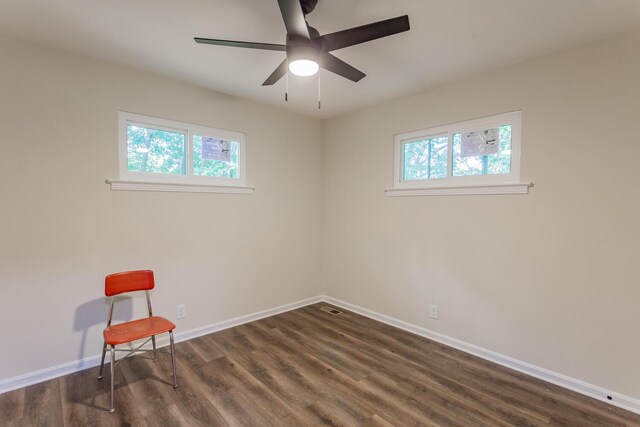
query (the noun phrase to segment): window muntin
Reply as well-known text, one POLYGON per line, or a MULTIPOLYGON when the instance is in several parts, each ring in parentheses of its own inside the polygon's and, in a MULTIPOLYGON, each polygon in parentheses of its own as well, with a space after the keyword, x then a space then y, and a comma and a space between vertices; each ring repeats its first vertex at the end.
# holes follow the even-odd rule
POLYGON ((427 188, 471 186, 484 184, 515 183, 519 181, 520 140, 521 112, 514 112, 407 133, 396 135, 394 141, 394 188, 427 188), (499 135, 499 138, 486 138, 480 155, 472 155, 476 152, 469 148, 477 148, 468 143, 477 134, 499 135), (463 135, 466 135, 465 157, 462 152, 463 135), (446 140, 446 148, 439 145, 446 140), (434 153, 434 147, 440 149, 434 153), (446 162, 442 163, 446 155, 446 162))
POLYGON ((218 129, 130 113, 119 112, 120 142, 120 178, 142 182, 226 186, 244 186, 246 181, 245 166, 245 137, 242 133, 218 129))

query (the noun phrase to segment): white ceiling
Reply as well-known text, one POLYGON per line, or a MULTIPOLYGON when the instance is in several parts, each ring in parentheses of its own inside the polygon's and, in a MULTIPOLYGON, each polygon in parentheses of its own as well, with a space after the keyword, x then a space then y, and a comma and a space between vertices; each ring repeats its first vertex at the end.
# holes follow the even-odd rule
POLYGON ((0 0, 0 34, 39 43, 157 72, 225 93, 324 118, 330 117, 389 99, 417 92, 463 77, 609 37, 640 28, 640 0, 320 0, 314 12, 308 16, 308 22, 323 34, 405 14, 409 15, 412 29, 408 32, 334 52, 339 57, 367 74, 359 83, 353 83, 326 71, 322 72, 322 110, 318 111, 316 103, 317 89, 315 78, 290 77, 290 102, 284 103, 284 79, 270 88, 260 85, 284 58, 284 53, 278 52, 200 45, 193 42, 193 36, 277 43, 284 43, 285 31, 276 0, 0 0))

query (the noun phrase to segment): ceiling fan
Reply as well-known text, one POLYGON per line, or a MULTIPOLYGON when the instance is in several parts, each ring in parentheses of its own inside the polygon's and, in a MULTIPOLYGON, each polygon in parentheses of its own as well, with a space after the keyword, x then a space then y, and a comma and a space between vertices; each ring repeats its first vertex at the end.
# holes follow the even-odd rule
POLYGON ((309 25, 306 20, 306 15, 313 11, 318 0, 278 0, 278 2, 287 32, 286 45, 202 38, 193 38, 197 43, 236 47, 280 51, 286 52, 286 58, 264 82, 263 86, 272 85, 285 75, 288 67, 293 74, 303 76, 310 76, 316 74, 321 67, 352 81, 357 82, 367 75, 329 53, 333 51, 410 30, 409 20, 407 15, 381 21, 321 36, 317 30, 309 25))

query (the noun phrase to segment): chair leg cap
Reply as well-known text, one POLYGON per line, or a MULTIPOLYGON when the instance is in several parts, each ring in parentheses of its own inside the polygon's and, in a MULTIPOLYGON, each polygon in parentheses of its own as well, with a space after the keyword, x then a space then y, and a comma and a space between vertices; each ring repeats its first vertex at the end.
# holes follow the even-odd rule
POLYGON ((111 408, 110 410, 109 408, 109 413, 114 413, 115 412, 115 408, 111 408))
POLYGON ((100 376, 99 375, 98 380, 102 380, 103 378, 104 377, 100 376))

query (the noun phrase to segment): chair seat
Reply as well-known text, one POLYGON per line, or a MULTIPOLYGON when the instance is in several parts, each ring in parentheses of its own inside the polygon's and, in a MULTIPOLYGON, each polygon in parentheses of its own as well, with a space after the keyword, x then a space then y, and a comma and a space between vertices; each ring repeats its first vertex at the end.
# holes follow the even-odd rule
POLYGON ((171 322, 163 317, 157 316, 145 318, 113 325, 105 329, 103 333, 104 341, 109 345, 117 345, 133 341, 171 331, 175 329, 175 325, 171 322))

